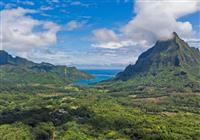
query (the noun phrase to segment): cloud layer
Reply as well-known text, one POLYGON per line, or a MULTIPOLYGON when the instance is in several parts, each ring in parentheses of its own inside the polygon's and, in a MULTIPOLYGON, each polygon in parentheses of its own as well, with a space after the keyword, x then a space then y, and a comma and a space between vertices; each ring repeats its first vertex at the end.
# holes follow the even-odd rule
POLYGON ((0 40, 2 43, 2 48, 0 49, 10 50, 20 52, 26 52, 32 49, 37 48, 43 47, 50 46, 56 43, 57 39, 56 33, 59 31, 60 27, 56 24, 52 22, 36 20, 29 16, 28 14, 32 14, 36 12, 37 11, 20 8, 16 8, 18 9, 10 9, 2 10, 0 14, 1 24, 1 31, 0 29, 1 36, 0 40))
MULTIPOLYGON (((121 65, 125 66, 129 63, 134 63, 140 53, 153 45, 153 43, 159 39, 165 39, 170 38, 172 32, 175 31, 188 42, 192 46, 198 46, 200 42, 190 22, 185 22, 179 21, 180 17, 193 13, 200 10, 199 0, 136 0, 134 6, 134 17, 123 25, 114 23, 115 27, 101 23, 97 26, 98 19, 93 17, 93 13, 80 16, 80 12, 71 12, 68 6, 75 8, 90 8, 92 5, 76 1, 63 3, 58 0, 45 0, 49 3, 40 5, 37 9, 33 10, 21 8, 11 9, 12 8, 19 7, 18 5, 12 6, 6 6, 1 12, 1 29, 0 31, 1 35, 0 39, 2 46, 0 49, 4 49, 15 55, 26 57, 31 60, 34 60, 39 62, 44 61, 56 64, 63 64, 85 66, 94 66, 117 67, 121 65), (47 17, 41 20, 35 19, 35 14, 43 16, 47 17), (53 15, 54 11, 61 10, 66 16, 61 16, 55 12, 53 15), (58 47, 49 47, 54 45, 58 47), (59 25, 53 22, 59 23, 59 25)), ((32 3, 23 3, 27 5, 35 5, 38 3, 34 2, 32 3)), ((93 4, 94 7, 98 6, 98 2, 97 5, 93 4)), ((120 5, 121 0, 117 1, 120 5)), ((124 2, 128 2, 128 0, 124 0, 124 2)), ((115 14, 115 11, 110 13, 115 14)))
POLYGON ((95 41, 96 40, 98 42, 102 42, 117 41, 118 39, 118 38, 114 31, 104 28, 100 29, 99 29, 92 31, 92 33, 95 41))
POLYGON ((79 21, 81 22, 74 20, 72 20, 68 22, 64 28, 64 30, 71 31, 72 31, 79 28, 83 27, 86 23, 86 21, 79 21))
POLYGON ((109 29, 99 29, 96 31, 103 31, 98 34, 93 30, 93 34, 95 38, 100 39, 95 43, 91 45, 94 47, 98 47, 105 48, 116 49, 127 46, 127 45, 132 46, 140 44, 145 47, 150 46, 158 40, 164 40, 168 39, 172 36, 172 32, 176 32, 182 37, 186 38, 191 37, 195 37, 196 34, 190 22, 184 22, 178 21, 178 18, 182 17, 182 16, 190 14, 200 10, 200 0, 184 0, 180 1, 166 0, 156 0, 152 1, 146 0, 136 0, 135 4, 135 8, 136 16, 125 25, 121 27, 119 35, 113 31, 109 29), (117 38, 118 35, 121 38, 117 38), (130 43, 123 43, 128 42, 130 43))
POLYGON ((198 0, 189 0, 177 1, 167 0, 149 1, 145 1, 137 0, 135 4, 135 8, 137 16, 133 19, 126 25, 122 28, 122 32, 127 36, 134 39, 140 39, 142 38, 150 42, 155 40, 156 39, 168 39, 171 37, 171 33, 175 31, 176 32, 181 36, 190 36, 194 34, 191 23, 187 22, 183 22, 177 21, 178 18, 188 14, 190 14, 199 10, 198 7, 198 0))

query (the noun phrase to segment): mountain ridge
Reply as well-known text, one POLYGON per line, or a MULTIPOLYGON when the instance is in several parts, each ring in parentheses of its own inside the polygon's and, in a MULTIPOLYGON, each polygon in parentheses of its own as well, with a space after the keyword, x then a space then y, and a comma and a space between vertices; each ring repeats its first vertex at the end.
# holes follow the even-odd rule
POLYGON ((116 77, 109 81, 101 83, 111 91, 125 91, 132 92, 130 91, 141 92, 157 92, 155 91, 170 92, 200 92, 200 53, 198 49, 191 47, 175 33, 173 33, 173 37, 170 39, 161 41, 157 41, 155 45, 151 48, 141 54, 138 59, 134 65, 128 65, 125 70, 117 74, 116 77))
POLYGON ((88 79, 92 78, 92 76, 84 72, 80 71, 74 67, 68 67, 60 65, 55 65, 48 63, 43 62, 39 63, 36 63, 28 60, 24 58, 18 57, 19 56, 14 57, 7 52, 3 50, 0 50, 0 64, 1 82, 5 82, 30 83, 51 84, 59 84, 70 83, 79 80, 84 79, 88 79))
MULTIPOLYGON (((184 69, 190 69, 187 67, 192 67, 196 64, 200 66, 200 54, 199 50, 196 48, 189 47, 187 43, 180 39, 176 33, 173 33, 173 38, 165 41, 157 41, 156 44, 145 52, 140 55, 138 59, 134 65, 130 65, 122 72, 117 75, 117 79, 127 80, 128 79, 133 76, 137 74, 149 72, 155 73, 159 71, 157 70, 164 69, 161 67, 181 67, 184 69)), ((198 68, 200 72, 200 67, 198 68)))

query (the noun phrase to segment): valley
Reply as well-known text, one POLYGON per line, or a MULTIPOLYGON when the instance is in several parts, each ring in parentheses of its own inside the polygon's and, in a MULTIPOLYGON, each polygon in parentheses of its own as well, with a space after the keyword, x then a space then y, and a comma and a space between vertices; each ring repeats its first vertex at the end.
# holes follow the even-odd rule
POLYGON ((107 73, 111 78, 103 79, 103 81, 94 84, 72 84, 77 81, 93 78, 95 76, 74 68, 43 63, 37 64, 21 58, 17 57, 17 60, 6 52, 1 51, 1 59, 0 72, 1 76, 0 93, 0 139, 5 140, 81 140, 136 140, 140 139, 149 140, 153 140, 157 139, 162 140, 199 140, 200 136, 200 76, 197 72, 200 68, 199 62, 200 56, 199 50, 190 47, 176 35, 172 40, 156 43, 161 44, 152 48, 141 55, 135 65, 130 65, 123 71, 118 73, 115 77, 111 76, 107 73))
POLYGON ((199 102, 200 98, 200 93, 159 93, 137 94, 132 91, 132 93, 121 92, 115 93, 105 90, 92 87, 77 87, 67 86, 62 88, 51 90, 42 88, 37 90, 37 87, 34 87, 34 94, 28 87, 25 91, 20 89, 4 92, 1 89, 0 98, 0 131, 0 137, 6 140, 11 139, 29 140, 34 139, 40 140, 43 139, 78 139, 82 140, 91 139, 121 139, 125 140, 134 139, 181 139, 183 140, 194 139, 198 140, 200 136, 200 122, 199 118, 200 112, 200 106, 199 102))

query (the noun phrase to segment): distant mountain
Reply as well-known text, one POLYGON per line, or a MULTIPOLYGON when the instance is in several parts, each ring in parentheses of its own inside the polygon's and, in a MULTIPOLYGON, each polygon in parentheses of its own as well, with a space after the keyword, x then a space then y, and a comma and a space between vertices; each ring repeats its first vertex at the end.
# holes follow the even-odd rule
POLYGON ((177 33, 173 33, 173 38, 165 41, 157 41, 155 45, 151 48, 145 52, 140 55, 136 63, 132 65, 127 66, 125 70, 116 75, 115 81, 127 81, 125 85, 126 89, 128 87, 156 87, 169 89, 174 90, 200 90, 200 51, 196 48, 189 47, 189 45, 178 37, 177 33))
POLYGON ((35 63, 24 58, 18 57, 14 57, 9 54, 5 51, 4 50, 0 50, 0 72, 1 76, 0 78, 1 82, 8 83, 29 83, 29 84, 33 83, 44 84, 60 84, 69 83, 82 79, 90 79, 92 76, 86 73, 80 71, 74 67, 58 66, 57 66, 47 63, 41 62, 43 63, 35 63))
POLYGON ((0 50, 0 65, 10 64, 11 65, 20 65, 29 66, 34 65, 36 64, 32 62, 27 60, 27 59, 16 56, 17 57, 13 57, 5 51, 4 50, 0 50))

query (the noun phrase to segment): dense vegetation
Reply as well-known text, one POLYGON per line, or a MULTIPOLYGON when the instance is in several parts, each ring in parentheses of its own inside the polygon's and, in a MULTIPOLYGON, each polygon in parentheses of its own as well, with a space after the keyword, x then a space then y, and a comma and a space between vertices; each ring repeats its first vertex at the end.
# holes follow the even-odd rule
POLYGON ((12 88, 1 90, 0 97, 0 136, 2 140, 18 139, 22 140, 35 139, 39 140, 46 139, 67 139, 71 140, 100 139, 171 139, 183 140, 194 139, 198 140, 200 137, 200 93, 172 93, 168 94, 164 93, 147 93, 113 92, 105 90, 101 86, 95 87, 75 87, 70 85, 58 88, 49 86, 45 87, 35 86, 33 91, 22 86, 17 88, 12 88))
POLYGON ((18 57, 14 58, 8 55, 3 52, 4 59, 0 59, 0 72, 1 76, 0 83, 0 140, 95 140, 138 140, 142 139, 147 140, 200 140, 200 97, 199 62, 200 56, 198 51, 190 48, 180 40, 176 34, 175 38, 167 43, 172 45, 166 45, 154 48, 141 55, 135 66, 129 65, 126 70, 118 75, 116 79, 89 86, 75 86, 68 84, 77 79, 90 77, 90 76, 75 69, 61 66, 56 66, 45 63, 37 64, 18 57))
POLYGON ((145 93, 159 92, 163 93, 163 92, 167 93, 176 92, 200 92, 200 81, 193 79, 188 79, 188 76, 184 74, 181 74, 181 70, 179 69, 172 69, 171 71, 167 71, 170 69, 166 70, 163 70, 155 75, 149 72, 144 75, 138 75, 131 79, 125 81, 121 80, 114 81, 116 80, 104 82, 99 85, 101 85, 105 86, 103 87, 106 88, 114 92, 118 92, 122 91, 131 92, 145 93))
POLYGON ((20 57, 13 57, 6 52, 1 50, 0 51, 0 65, 1 83, 15 83, 21 83, 26 84, 24 83, 31 84, 64 84, 73 82, 82 79, 87 79, 92 78, 92 76, 78 70, 75 67, 57 66, 47 63, 41 62, 43 63, 38 64, 20 57))
POLYGON ((154 87, 159 88, 162 90, 166 88, 170 90, 186 91, 191 90, 195 92, 200 90, 200 53, 198 49, 190 47, 187 43, 180 39, 175 32, 173 38, 165 41, 158 41, 155 46, 151 48, 145 52, 140 55, 135 65, 130 65, 122 72, 118 74, 115 80, 120 81, 127 81, 121 84, 127 87, 132 87, 129 85, 135 86, 146 87, 154 87))

